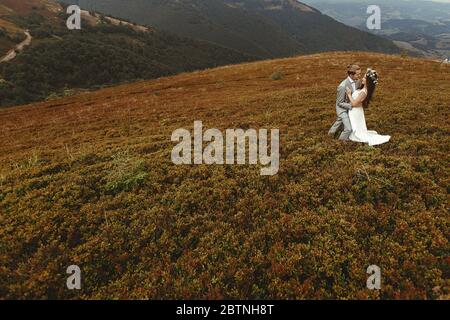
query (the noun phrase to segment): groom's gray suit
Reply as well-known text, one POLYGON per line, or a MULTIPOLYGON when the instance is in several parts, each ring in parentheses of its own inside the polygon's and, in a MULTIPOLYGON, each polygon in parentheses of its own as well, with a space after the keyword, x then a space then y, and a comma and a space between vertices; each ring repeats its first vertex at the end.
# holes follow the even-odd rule
POLYGON ((337 89, 336 111, 337 115, 337 119, 329 131, 329 135, 335 135, 336 133, 343 124, 344 128, 339 138, 341 140, 349 140, 352 130, 351 123, 349 118, 348 111, 352 109, 352 106, 346 93, 346 88, 350 88, 352 91, 352 93, 358 88, 359 84, 356 80, 355 83, 355 89, 352 85, 352 83, 348 77, 345 80, 341 82, 337 89))

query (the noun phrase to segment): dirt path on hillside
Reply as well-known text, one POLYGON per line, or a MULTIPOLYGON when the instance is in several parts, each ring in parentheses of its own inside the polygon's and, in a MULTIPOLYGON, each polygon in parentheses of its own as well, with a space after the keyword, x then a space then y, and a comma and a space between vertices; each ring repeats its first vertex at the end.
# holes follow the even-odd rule
POLYGON ((0 63, 5 62, 6 62, 13 60, 16 56, 18 51, 19 52, 20 52, 30 45, 32 40, 32 37, 28 31, 25 31, 26 39, 20 43, 13 49, 12 49, 4 56, 0 59, 0 63))

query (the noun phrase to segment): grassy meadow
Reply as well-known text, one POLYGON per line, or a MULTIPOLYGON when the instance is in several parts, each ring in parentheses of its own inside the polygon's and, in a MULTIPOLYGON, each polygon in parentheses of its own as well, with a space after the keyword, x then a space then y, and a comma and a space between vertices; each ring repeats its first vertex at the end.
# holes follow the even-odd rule
POLYGON ((336 52, 228 66, 110 88, 56 100, 0 110, 0 298, 67 299, 230 299, 449 299, 449 232, 450 66, 431 61, 379 54, 336 52), (171 161, 171 133, 178 128, 192 130, 195 119, 203 121, 204 128, 280 129, 280 172, 274 176, 260 176, 259 167, 250 165, 195 165, 175 166, 171 161), (336 87, 345 76, 345 68, 350 62, 377 69, 381 81, 366 115, 368 128, 393 137, 388 144, 374 147, 353 143, 342 143, 326 135, 335 118, 336 87), (66 289, 66 267, 79 264, 82 274, 82 290, 66 289), (366 268, 373 264, 380 266, 382 277, 381 290, 368 291, 366 268))

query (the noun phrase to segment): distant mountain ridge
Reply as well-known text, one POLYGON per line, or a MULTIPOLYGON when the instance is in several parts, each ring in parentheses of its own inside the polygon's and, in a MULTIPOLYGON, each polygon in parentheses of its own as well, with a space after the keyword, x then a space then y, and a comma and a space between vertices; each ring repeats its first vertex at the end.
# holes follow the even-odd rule
POLYGON ((450 22, 450 3, 432 1, 414 0, 379 0, 375 1, 369 0, 301 0, 307 4, 313 6, 318 9, 323 13, 329 15, 341 22, 354 26, 362 25, 366 20, 368 16, 365 11, 369 5, 378 5, 382 10, 381 20, 384 21, 395 19, 406 19, 421 20, 433 23, 446 20, 450 22))
MULTIPOLYGON (((78 0, 81 7, 126 19, 137 23, 151 26, 161 30, 167 31, 180 35, 205 40, 255 56, 266 58, 284 57, 300 54, 341 50, 349 50, 372 51, 388 53, 396 53, 400 50, 391 41, 345 25, 336 21, 313 8, 301 2, 293 0, 205 0, 106 0, 102 1, 84 0, 78 0)), ((75 0, 62 0, 67 3, 75 3, 75 0)))
POLYGON ((450 3, 443 3, 430 1, 379 0, 377 2, 382 11, 381 20, 381 30, 368 30, 366 24, 366 20, 368 16, 366 13, 367 7, 374 3, 369 0, 304 0, 309 4, 317 7, 323 12, 340 21, 346 24, 392 40, 400 47, 414 54, 424 56, 435 58, 450 57, 450 3))
POLYGON ((399 45, 406 48, 410 47, 410 50, 424 56, 445 58, 450 56, 450 21, 432 22, 422 20, 410 19, 390 19, 382 23, 382 30, 376 30, 374 33, 387 37, 399 45))

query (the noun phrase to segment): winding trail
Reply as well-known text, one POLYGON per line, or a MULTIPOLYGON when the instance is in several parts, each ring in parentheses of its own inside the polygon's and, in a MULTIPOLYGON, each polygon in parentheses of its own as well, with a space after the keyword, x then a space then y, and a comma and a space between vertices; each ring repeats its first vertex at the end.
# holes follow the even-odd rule
POLYGON ((4 56, 0 59, 0 63, 7 62, 12 60, 17 56, 17 52, 20 52, 25 49, 25 47, 29 46, 31 44, 32 38, 32 37, 28 30, 24 32, 26 36, 26 39, 20 43, 13 49, 12 49, 4 56))

